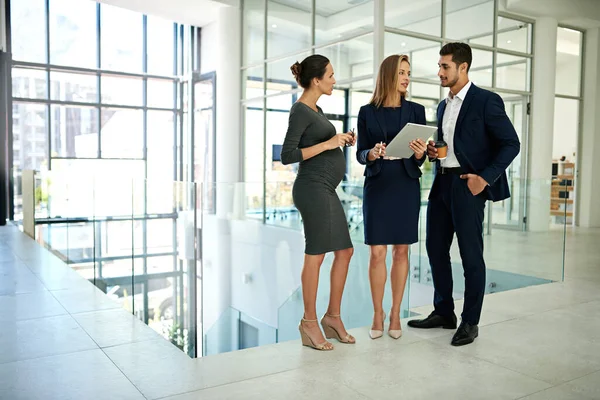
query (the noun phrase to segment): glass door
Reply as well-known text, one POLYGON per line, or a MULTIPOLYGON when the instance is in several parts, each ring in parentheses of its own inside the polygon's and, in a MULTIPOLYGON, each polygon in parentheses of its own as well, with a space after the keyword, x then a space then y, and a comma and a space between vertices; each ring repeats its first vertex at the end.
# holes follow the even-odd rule
POLYGON ((521 150, 506 171, 511 197, 503 201, 499 202, 491 203, 490 212, 488 216, 493 228, 523 230, 525 225, 524 223, 525 215, 525 196, 527 187, 526 170, 527 139, 529 118, 527 110, 528 108, 529 97, 520 95, 510 95, 499 93, 503 98, 507 115, 513 124, 518 135, 521 145, 521 150))

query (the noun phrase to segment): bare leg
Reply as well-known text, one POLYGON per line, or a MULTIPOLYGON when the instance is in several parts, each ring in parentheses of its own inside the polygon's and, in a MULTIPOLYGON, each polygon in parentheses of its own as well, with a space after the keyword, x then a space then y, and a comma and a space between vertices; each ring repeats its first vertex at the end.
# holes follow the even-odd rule
POLYGON ((383 313, 384 313, 382 304, 384 295, 385 285, 387 277, 386 263, 387 247, 386 245, 374 245, 370 247, 369 273, 370 285, 371 289, 374 314, 372 329, 377 330, 382 330, 383 322, 383 313))
POLYGON ((304 263, 301 277, 304 306, 304 319, 307 321, 301 321, 305 331, 314 343, 318 345, 326 341, 317 321, 316 306, 316 301, 320 268, 324 258, 325 254, 317 255, 311 255, 305 254, 304 263))
POLYGON ((391 277, 392 297, 392 308, 390 314, 390 325, 389 329, 394 330, 401 330, 400 317, 400 312, 401 304, 405 289, 409 267, 408 253, 409 245, 394 245, 392 251, 393 262, 392 263, 391 277))
POLYGON ((325 322, 334 328, 343 339, 347 334, 341 318, 336 317, 340 315, 342 297, 348 272, 349 264, 354 251, 352 247, 334 252, 334 259, 330 276, 331 285, 330 294, 330 299, 327 314, 324 318, 325 322))

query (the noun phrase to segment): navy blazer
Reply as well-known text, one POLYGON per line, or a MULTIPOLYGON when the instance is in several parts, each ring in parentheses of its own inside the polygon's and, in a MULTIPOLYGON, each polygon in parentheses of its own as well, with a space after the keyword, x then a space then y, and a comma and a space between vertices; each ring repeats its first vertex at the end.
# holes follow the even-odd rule
MULTIPOLYGON (((454 136, 454 149, 458 162, 465 173, 472 173, 481 176, 489 185, 485 190, 488 199, 494 201, 501 201, 511 196, 505 171, 520 151, 520 142, 517 134, 505 111, 504 102, 498 94, 480 88, 472 84, 466 95, 457 119, 454 136)), ((438 139, 442 134, 442 125, 446 102, 445 98, 438 106, 437 112, 438 126, 438 139)), ((430 198, 438 195, 439 183, 436 178, 430 192, 430 198)))
MULTIPOLYGON (((385 124, 384 117, 382 109, 370 104, 361 107, 358 116, 357 128, 358 132, 356 157, 359 163, 365 165, 364 176, 369 177, 375 176, 380 172, 383 159, 379 158, 373 161, 369 161, 367 157, 370 150, 379 142, 386 142, 386 135, 384 134, 385 124)), ((407 123, 426 124, 425 109, 423 105, 406 100, 403 96, 401 99, 401 106, 398 111, 400 115, 401 126, 404 127, 407 123)), ((403 159, 404 164, 407 174, 412 178, 418 179, 421 175, 420 167, 425 160, 426 154, 421 160, 417 160, 413 154, 410 158, 403 159)))

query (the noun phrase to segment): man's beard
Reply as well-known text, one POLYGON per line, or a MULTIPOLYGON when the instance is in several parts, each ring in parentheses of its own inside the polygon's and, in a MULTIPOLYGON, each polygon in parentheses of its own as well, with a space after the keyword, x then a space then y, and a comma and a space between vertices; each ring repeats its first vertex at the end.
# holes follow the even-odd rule
POLYGON ((451 87, 455 85, 458 81, 458 78, 456 78, 456 79, 452 81, 448 79, 444 80, 446 81, 441 81, 441 86, 444 87, 451 87))

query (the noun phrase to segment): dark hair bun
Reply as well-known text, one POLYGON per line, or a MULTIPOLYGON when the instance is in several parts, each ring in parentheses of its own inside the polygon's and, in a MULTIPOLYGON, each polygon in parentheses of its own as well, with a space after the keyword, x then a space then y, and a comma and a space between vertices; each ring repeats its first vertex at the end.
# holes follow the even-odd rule
POLYGON ((302 66, 299 62, 295 62, 290 68, 295 79, 299 82, 299 79, 302 72, 302 66))
POLYGON ((308 57, 300 63, 298 62, 294 63, 290 68, 298 84, 305 89, 309 88, 313 79, 316 78, 321 79, 325 74, 328 63, 329 65, 329 61, 326 57, 316 54, 308 57))

